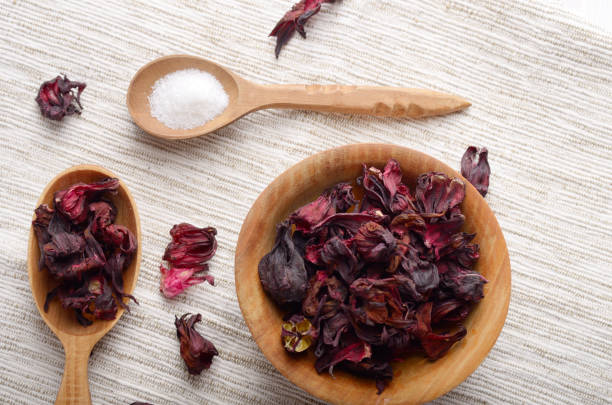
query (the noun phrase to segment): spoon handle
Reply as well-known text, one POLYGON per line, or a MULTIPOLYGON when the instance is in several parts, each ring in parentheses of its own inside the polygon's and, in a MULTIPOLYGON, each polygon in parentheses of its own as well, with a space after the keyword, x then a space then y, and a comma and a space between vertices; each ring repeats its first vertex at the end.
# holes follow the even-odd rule
POLYGON ((88 380, 88 362, 91 351, 93 347, 88 344, 77 344, 77 339, 73 339, 75 340, 69 344, 64 343, 65 357, 66 355, 64 373, 55 404, 58 405, 91 405, 91 401, 88 380))
POLYGON ((471 105, 468 101, 458 96, 429 90, 391 87, 326 85, 255 85, 254 97, 255 109, 275 108, 298 109, 331 112, 362 114, 390 117, 398 117, 421 118, 447 114, 467 108, 471 105))

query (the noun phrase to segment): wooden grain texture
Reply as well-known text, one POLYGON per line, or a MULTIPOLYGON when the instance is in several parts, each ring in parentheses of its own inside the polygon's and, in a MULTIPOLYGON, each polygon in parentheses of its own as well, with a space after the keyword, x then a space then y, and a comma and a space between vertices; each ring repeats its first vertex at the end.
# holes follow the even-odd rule
MULTIPOLYGON (((90 354, 94 346, 116 323, 125 310, 119 307, 115 320, 97 320, 90 326, 84 327, 78 323, 73 312, 62 308, 57 299, 50 304, 48 312, 44 312, 44 303, 47 294, 57 283, 46 270, 39 271, 38 266, 40 255, 38 244, 33 228, 31 226, 28 248, 28 271, 31 289, 37 307, 44 321, 60 340, 64 348, 66 358, 64 373, 56 401, 60 405, 91 404, 88 382, 87 367, 90 354)), ((126 186, 121 181, 116 195, 107 194, 117 209, 117 215, 115 223, 124 225, 134 233, 138 246, 136 254, 130 265, 123 273, 124 289, 129 294, 133 292, 138 276, 141 257, 141 234, 139 217, 135 202, 126 186)), ((116 176, 102 167, 91 165, 78 165, 70 168, 59 174, 46 186, 36 205, 47 204, 52 207, 53 194, 78 182, 89 183, 116 176)))
POLYGON ((432 400, 444 394, 459 384, 477 368, 493 346, 502 329, 509 305, 511 284, 510 262, 503 234, 491 209, 472 185, 466 181, 466 196, 462 206, 466 219, 463 231, 477 234, 475 240, 480 246, 480 258, 475 268, 489 280, 484 289, 484 299, 476 305, 465 323, 468 333, 466 337, 452 348, 445 357, 434 362, 415 356, 394 365, 394 379, 381 395, 377 395, 373 380, 361 378, 339 370, 334 372, 335 380, 325 373, 318 375, 314 368, 314 355, 290 356, 280 344, 280 329, 282 313, 262 289, 257 272, 258 261, 273 247, 276 225, 296 209, 315 198, 325 189, 339 182, 352 181, 362 173, 361 163, 382 167, 390 157, 400 162, 406 183, 413 185, 418 174, 432 170, 463 178, 455 171, 443 163, 427 155, 404 147, 380 144, 356 144, 329 150, 305 159, 282 174, 269 185, 257 199, 242 226, 235 255, 235 280, 238 300, 246 322, 255 340, 264 354, 277 369, 292 382, 321 399, 336 404, 416 404, 432 400))
POLYGON ((238 76, 222 66, 198 57, 186 55, 171 55, 154 60, 141 68, 135 75, 130 84, 127 94, 127 106, 134 122, 149 134, 165 139, 184 139, 204 135, 217 130, 254 111, 269 108, 297 109, 394 117, 422 118, 455 112, 469 107, 470 103, 461 97, 429 90, 392 87, 326 85, 262 85, 253 83, 238 76), (171 72, 193 68, 211 73, 221 82, 229 97, 229 104, 225 111, 215 118, 201 126, 187 130, 169 128, 155 118, 151 116, 148 98, 156 81, 171 72))

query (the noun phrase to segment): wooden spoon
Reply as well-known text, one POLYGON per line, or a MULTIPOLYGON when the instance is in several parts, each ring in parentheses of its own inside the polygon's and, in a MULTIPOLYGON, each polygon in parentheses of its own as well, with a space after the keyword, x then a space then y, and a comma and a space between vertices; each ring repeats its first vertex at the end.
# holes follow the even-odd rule
MULTIPOLYGON (((118 321, 124 310, 119 308, 116 318, 110 321, 97 320, 90 326, 84 327, 78 323, 73 312, 62 308, 56 299, 50 304, 48 312, 43 311, 46 295, 57 283, 46 270, 39 271, 38 266, 40 255, 38 244, 33 228, 31 227, 28 250, 28 271, 31 289, 38 309, 44 321, 60 340, 64 348, 66 358, 64 374, 55 404, 91 404, 87 372, 89 356, 94 346, 118 321)), ((130 265, 123 273, 124 287, 127 294, 132 293, 138 276, 141 257, 140 243, 141 239, 140 223, 136 205, 126 186, 121 181, 116 195, 107 194, 118 209, 115 223, 124 225, 133 232, 139 245, 135 256, 130 265)), ((89 183, 116 176, 104 168, 92 165, 79 165, 68 169, 58 175, 47 185, 36 205, 47 204, 52 207, 53 192, 67 188, 72 184, 80 182, 89 183)))
POLYGON ((420 118, 446 114, 464 109, 472 104, 460 97, 428 90, 391 87, 326 85, 261 85, 243 79, 229 70, 208 60, 193 56, 183 55, 174 55, 160 58, 149 63, 141 68, 132 79, 127 94, 127 103, 128 109, 135 123, 151 135, 170 140, 191 138, 213 132, 233 122, 248 113, 262 109, 273 108, 298 109, 329 112, 351 113, 381 116, 420 118), (170 129, 151 115, 148 98, 155 82, 162 77, 173 71, 193 68, 208 72, 215 76, 223 86, 229 97, 229 104, 225 111, 204 125, 186 130, 170 129))

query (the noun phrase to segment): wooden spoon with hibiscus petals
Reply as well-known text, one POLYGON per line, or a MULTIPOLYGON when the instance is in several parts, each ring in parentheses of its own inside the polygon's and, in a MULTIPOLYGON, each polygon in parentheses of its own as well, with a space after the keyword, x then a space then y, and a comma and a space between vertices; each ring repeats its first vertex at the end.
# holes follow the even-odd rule
MULTIPOLYGON (((58 300, 52 301, 45 312, 46 295, 59 283, 45 270, 38 270, 41 253, 33 226, 30 231, 28 250, 28 271, 31 289, 37 307, 44 321, 62 343, 66 357, 64 374, 55 404, 91 404, 87 372, 89 356, 94 346, 117 322, 125 309, 119 306, 113 320, 96 319, 90 326, 84 326, 78 322, 74 312, 63 308, 58 300)), ((68 169, 56 176, 46 187, 40 197, 36 206, 47 203, 51 208, 55 191, 65 190, 76 183, 93 183, 108 178, 116 178, 111 172, 101 167, 92 165, 79 165, 68 169)), ((126 186, 120 181, 115 195, 106 195, 118 210, 114 223, 126 227, 133 232, 136 244, 140 245, 141 237, 140 222, 135 202, 126 186)), ((136 284, 141 258, 141 249, 137 248, 129 266, 123 270, 123 289, 126 294, 131 294, 136 284)))

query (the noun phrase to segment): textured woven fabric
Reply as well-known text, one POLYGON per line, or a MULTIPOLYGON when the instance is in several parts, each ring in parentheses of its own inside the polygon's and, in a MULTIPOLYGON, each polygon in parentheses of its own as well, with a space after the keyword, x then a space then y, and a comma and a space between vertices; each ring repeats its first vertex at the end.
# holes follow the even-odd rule
POLYGON ((345 0, 327 6, 307 24, 308 39, 294 38, 276 60, 273 55, 274 40, 266 37, 291 0, 75 1, 0 0, 0 176, 2 184, 0 195, 0 397, 5 404, 45 404, 55 399, 63 368, 63 348, 38 315, 29 288, 26 265, 27 239, 33 208, 41 190, 60 171, 78 163, 95 163, 113 170, 131 189, 141 213, 143 261, 135 294, 140 301, 95 348, 88 367, 93 404, 126 404, 138 400, 161 404, 295 404, 319 402, 284 379, 260 353, 242 319, 234 289, 233 254, 241 224, 257 195, 281 172, 312 153, 354 142, 388 142, 421 150, 457 168, 465 148, 471 144, 488 146, 492 171, 489 201, 505 233, 512 264, 512 296, 507 322, 493 350, 475 373, 436 404, 515 403, 602 404, 612 399, 612 157, 612 37, 539 1, 470 0, 345 0), (277 110, 257 112, 208 137, 169 143, 143 134, 130 120, 124 101, 129 80, 141 65, 159 56, 177 53, 197 54, 224 65, 247 78, 262 83, 338 83, 420 87, 460 94, 474 103, 470 110, 449 116, 417 121, 277 110), (159 264, 172 224, 183 221, 218 228, 219 249, 210 266, 217 285, 199 285, 172 301, 159 294, 159 264), (211 369, 197 377, 189 377, 179 356, 173 318, 187 311, 204 314, 200 330, 220 349, 211 369), (34 101, 39 84, 60 72, 89 85, 83 94, 84 114, 56 123, 42 118, 34 101))

